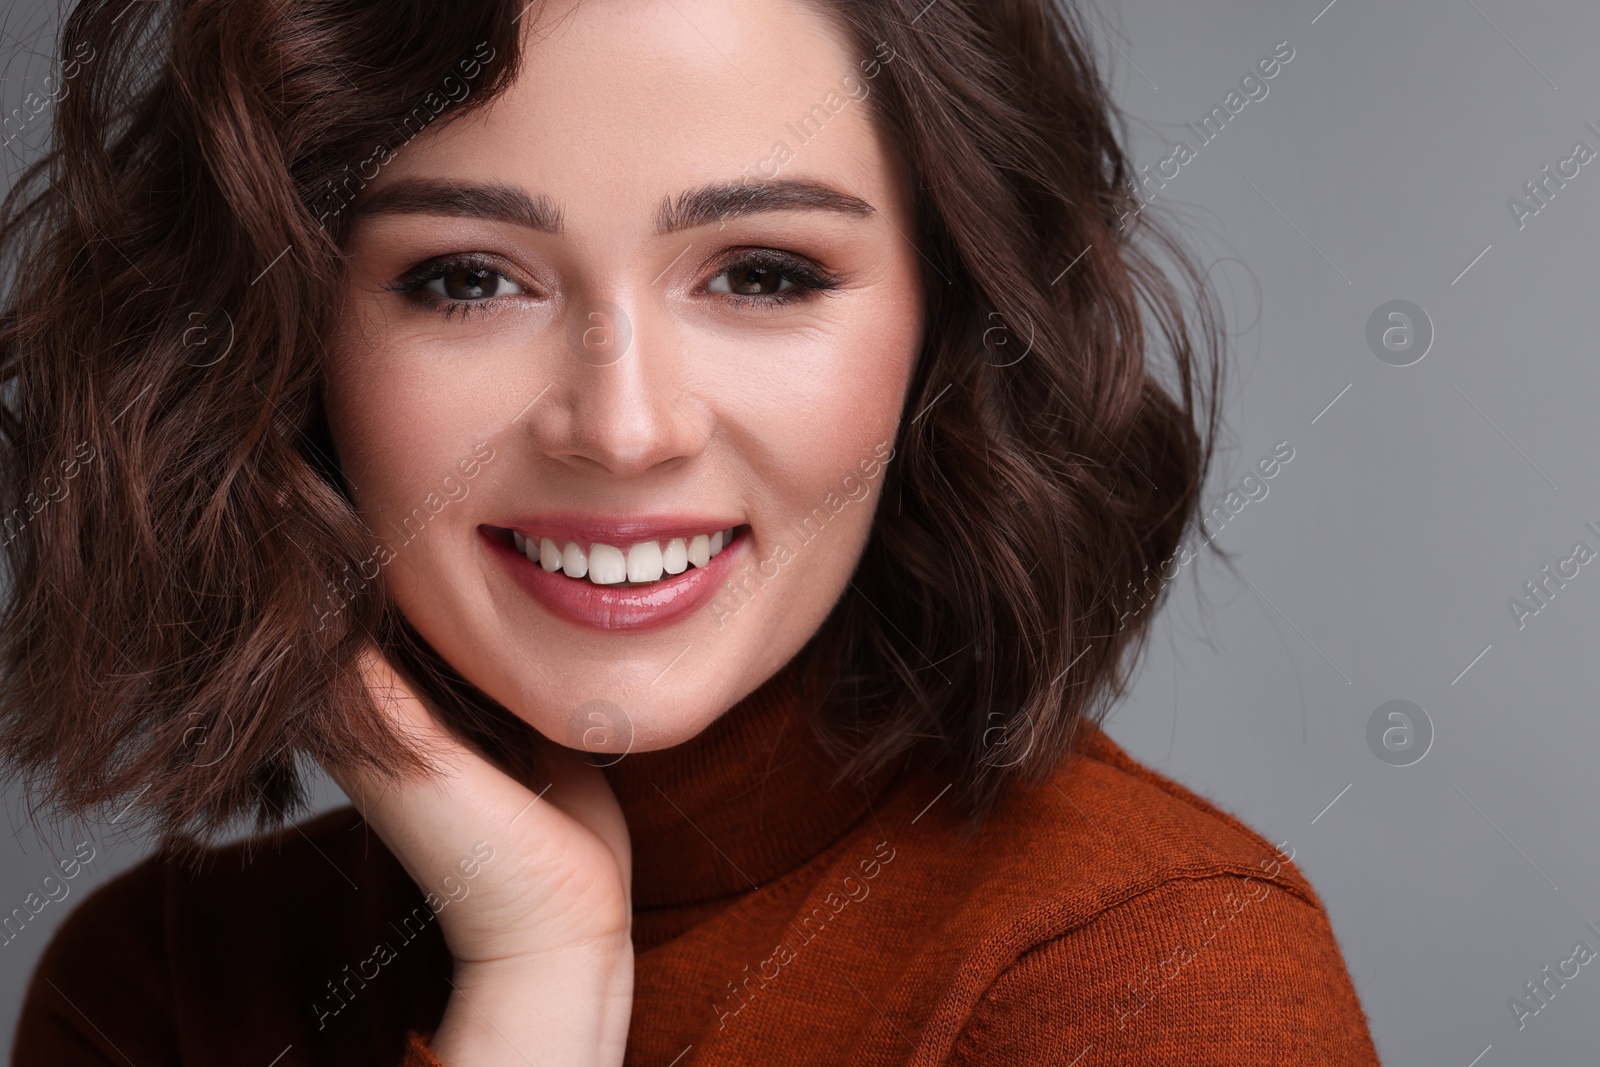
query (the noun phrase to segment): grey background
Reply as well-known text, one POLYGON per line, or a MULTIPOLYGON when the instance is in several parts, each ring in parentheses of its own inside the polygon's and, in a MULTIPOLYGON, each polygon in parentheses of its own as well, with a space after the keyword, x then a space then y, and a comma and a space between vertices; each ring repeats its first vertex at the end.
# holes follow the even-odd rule
MULTIPOLYGON (((1600 967, 1585 967, 1520 1033, 1507 1001, 1581 939, 1600 950, 1584 921, 1600 922, 1600 853, 1594 828, 1600 736, 1593 695, 1600 680, 1600 560, 1585 567, 1521 630, 1506 602, 1581 540, 1600 552, 1600 474, 1593 406, 1600 393, 1600 364, 1594 357, 1600 162, 1586 167, 1520 230, 1505 202, 1581 139, 1600 152, 1600 63, 1600 8, 1587 0, 1311 0, 1126 0, 1089 9, 1120 100, 1134 121, 1136 160, 1154 165, 1186 121, 1199 121, 1274 44, 1288 40, 1295 57, 1160 194, 1229 296, 1237 338, 1226 453, 1206 501, 1209 508, 1280 440, 1296 454, 1216 538, 1238 554, 1240 581, 1204 552, 1175 584, 1132 696, 1111 716, 1110 732, 1139 758, 1186 783, 1289 847, 1326 902, 1384 1062, 1490 1066, 1592 1062, 1600 1030, 1600 967), (1437 332, 1427 357, 1406 368, 1380 362, 1365 341, 1370 313, 1395 298, 1421 305, 1437 332), (1425 758, 1403 768, 1381 761, 1366 742, 1370 714, 1387 700, 1412 700, 1428 715, 1436 735, 1425 758)), ((93 830, 102 857, 0 953, 0 1029, 6 1042, 32 961, 74 901, 139 856, 138 841, 113 826, 93 830)), ((7 110, 50 68, 49 5, 16 3, 3 18, 7 110)), ((18 905, 53 863, 30 829, 0 837, 0 913, 18 905)), ((24 827, 25 805, 16 787, 7 792, 12 827, 24 827)))

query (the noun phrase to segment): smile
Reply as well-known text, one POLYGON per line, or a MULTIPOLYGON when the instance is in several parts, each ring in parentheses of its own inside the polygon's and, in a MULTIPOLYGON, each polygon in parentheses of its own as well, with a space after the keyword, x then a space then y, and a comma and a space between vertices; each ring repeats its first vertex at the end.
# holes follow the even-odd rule
POLYGON ((683 619, 712 601, 740 557, 749 549, 749 526, 737 525, 707 532, 665 531, 679 535, 645 539, 617 537, 625 546, 578 536, 555 537, 533 528, 479 527, 487 546, 516 584, 546 611, 565 622, 608 632, 648 630, 683 619))
POLYGON ((513 542, 518 551, 550 573, 559 572, 570 578, 602 586, 621 585, 635 586, 650 585, 683 573, 690 567, 704 568, 732 542, 735 528, 731 528, 684 537, 636 542, 624 548, 600 542, 590 543, 587 548, 576 541, 568 540, 563 546, 549 537, 537 537, 512 530, 513 542))

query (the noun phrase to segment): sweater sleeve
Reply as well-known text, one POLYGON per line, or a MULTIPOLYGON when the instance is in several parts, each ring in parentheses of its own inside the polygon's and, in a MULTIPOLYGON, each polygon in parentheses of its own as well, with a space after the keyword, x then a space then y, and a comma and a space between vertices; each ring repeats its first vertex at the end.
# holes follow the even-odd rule
POLYGON ((1281 1067, 1377 1067, 1378 1061, 1364 1015, 1322 907, 1287 887, 1230 875, 1168 881, 1102 913, 1095 921, 1027 951, 993 983, 970 1017, 945 1064, 950 1067, 1000 1063, 1050 1064, 1059 1067, 1131 1067, 1157 1063, 1183 1067, 1281 1067))
POLYGON ((445 1067, 433 1054, 427 1043, 431 1035, 412 1031, 407 1033, 405 1057, 399 1067, 445 1067))
POLYGON ((14 1036, 11 1062, 17 1067, 97 1067, 135 1063, 143 1067, 178 1065, 180 1058, 163 935, 164 880, 160 868, 146 862, 89 895, 62 924, 46 948, 30 980, 14 1036))

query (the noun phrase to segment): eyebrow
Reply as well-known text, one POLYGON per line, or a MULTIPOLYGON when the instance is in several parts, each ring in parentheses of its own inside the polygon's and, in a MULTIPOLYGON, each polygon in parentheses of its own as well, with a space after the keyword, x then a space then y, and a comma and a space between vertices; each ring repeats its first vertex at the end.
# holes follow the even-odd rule
MULTIPOLYGON (((481 183, 409 177, 392 182, 356 206, 355 216, 386 214, 426 214, 483 219, 515 225, 545 233, 563 233, 562 209, 548 196, 530 194, 519 186, 503 183, 481 183)), ((656 215, 656 233, 663 235, 743 216, 765 212, 792 210, 819 210, 860 218, 876 212, 871 203, 815 180, 785 179, 759 182, 713 182, 661 202, 656 215)))
POLYGON ((561 234, 563 225, 561 211, 549 197, 531 195, 518 186, 501 183, 474 183, 435 179, 407 178, 389 184, 357 205, 354 215, 405 214, 426 214, 473 218, 507 223, 550 234, 561 234))
POLYGON ((670 203, 664 199, 657 213, 656 232, 663 235, 759 212, 791 210, 822 210, 858 218, 872 215, 875 209, 866 200, 837 190, 822 182, 798 179, 784 179, 759 182, 724 182, 710 184, 682 194, 670 203))

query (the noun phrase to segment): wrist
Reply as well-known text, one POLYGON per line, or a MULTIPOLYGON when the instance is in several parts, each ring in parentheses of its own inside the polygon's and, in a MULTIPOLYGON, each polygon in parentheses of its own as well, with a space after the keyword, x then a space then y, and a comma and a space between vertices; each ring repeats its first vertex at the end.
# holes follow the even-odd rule
POLYGON ((458 961, 452 979, 453 992, 430 1046, 440 1061, 453 1067, 497 1067, 505 1065, 621 1065, 632 1007, 633 956, 631 945, 593 946, 541 953, 537 956, 466 962, 458 961))

